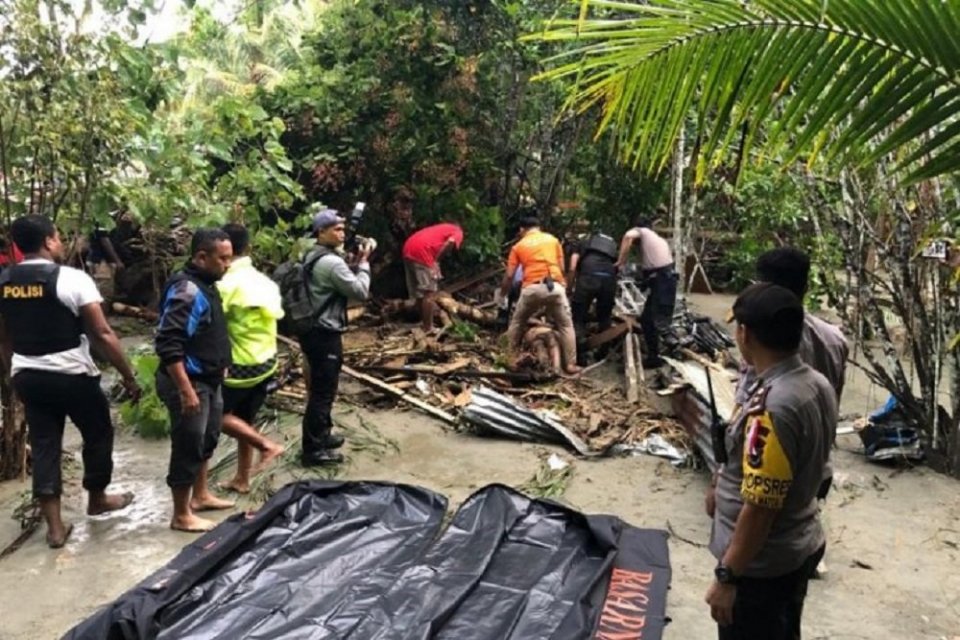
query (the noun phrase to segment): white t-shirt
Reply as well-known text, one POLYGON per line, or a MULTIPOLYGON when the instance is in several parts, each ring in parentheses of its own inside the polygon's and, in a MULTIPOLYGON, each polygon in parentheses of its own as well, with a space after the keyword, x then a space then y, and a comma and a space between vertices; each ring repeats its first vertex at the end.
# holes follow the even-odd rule
MULTIPOLYGON (((81 334, 79 346, 70 350, 39 356, 26 356, 14 353, 12 357, 12 375, 23 369, 50 371, 74 375, 83 375, 96 376, 100 373, 91 356, 89 342, 87 335, 81 334)), ((80 308, 90 304, 100 304, 103 299, 93 279, 87 274, 75 268, 60 266, 57 282, 57 297, 71 312, 78 316, 80 308)), ((30 259, 21 264, 36 264, 50 261, 42 259, 30 259)))

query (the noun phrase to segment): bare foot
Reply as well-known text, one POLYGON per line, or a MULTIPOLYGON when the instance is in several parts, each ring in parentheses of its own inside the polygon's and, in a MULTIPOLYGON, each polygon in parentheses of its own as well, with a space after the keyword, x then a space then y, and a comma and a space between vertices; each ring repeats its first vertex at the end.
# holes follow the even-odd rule
POLYGON ((564 369, 563 374, 568 377, 574 377, 580 374, 584 370, 580 367, 575 365, 571 365, 564 369))
POLYGON ((98 497, 90 496, 87 509, 87 514, 92 516, 101 515, 107 513, 124 509, 132 503, 135 497, 132 492, 126 492, 122 494, 102 494, 98 497))
POLYGON ((73 530, 73 524, 67 524, 62 530, 57 532, 49 531, 46 536, 46 541, 50 549, 58 549, 64 547, 73 530))
POLYGON ((215 522, 191 514, 187 517, 174 517, 171 521, 170 528, 174 530, 192 533, 203 533, 211 530, 216 526, 215 522))
POLYGON ((252 471, 252 475, 257 475, 262 472, 285 452, 285 448, 278 444, 270 443, 265 450, 261 453, 259 461, 252 471))
POLYGON ((236 477, 226 482, 221 483, 218 485, 222 490, 231 491, 243 495, 248 494, 250 491, 249 481, 240 479, 236 477))
POLYGON ((229 509, 235 507, 234 502, 222 499, 217 497, 212 494, 208 494, 200 497, 194 496, 190 503, 190 509, 195 512, 229 509))

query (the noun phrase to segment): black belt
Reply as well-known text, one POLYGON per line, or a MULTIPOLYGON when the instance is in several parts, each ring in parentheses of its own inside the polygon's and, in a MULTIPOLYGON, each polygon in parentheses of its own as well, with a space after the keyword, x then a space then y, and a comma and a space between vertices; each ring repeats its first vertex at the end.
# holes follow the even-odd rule
POLYGON ((645 277, 653 276, 667 271, 671 272, 675 270, 675 263, 671 263, 661 267, 641 271, 642 275, 645 277))

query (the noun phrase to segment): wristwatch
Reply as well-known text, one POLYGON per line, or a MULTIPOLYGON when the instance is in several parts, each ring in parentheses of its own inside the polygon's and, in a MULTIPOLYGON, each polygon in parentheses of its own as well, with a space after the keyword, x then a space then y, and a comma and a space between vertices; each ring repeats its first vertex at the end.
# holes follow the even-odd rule
POLYGON ((726 566, 721 563, 715 569, 714 574, 718 583, 728 585, 737 585, 737 577, 731 568, 726 566))

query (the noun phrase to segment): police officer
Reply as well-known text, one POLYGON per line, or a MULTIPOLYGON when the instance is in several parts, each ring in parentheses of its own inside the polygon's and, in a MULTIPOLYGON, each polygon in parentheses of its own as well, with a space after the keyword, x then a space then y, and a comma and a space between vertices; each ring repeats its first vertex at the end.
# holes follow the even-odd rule
POLYGON ((46 541, 51 548, 62 548, 73 529, 61 517, 61 456, 65 419, 68 415, 83 436, 83 486, 89 494, 87 514, 97 515, 125 508, 133 500, 133 494, 106 494, 112 472, 113 427, 108 402, 100 386, 100 373, 91 356, 90 341, 120 373, 125 389, 135 401, 141 395, 134 373, 101 309, 102 298, 90 276, 79 270, 57 264, 63 257, 63 246, 54 224, 45 216, 27 215, 12 222, 11 237, 24 254, 24 261, 6 269, 0 278, 0 313, 3 317, 2 347, 5 366, 11 371, 14 388, 24 403, 33 459, 33 491, 47 525, 46 541))
POLYGON ((669 331, 672 323, 676 300, 678 275, 675 270, 674 259, 668 242, 651 228, 650 221, 640 216, 622 238, 617 266, 622 269, 626 264, 629 253, 634 244, 638 244, 640 253, 641 284, 650 291, 640 319, 646 347, 646 352, 643 362, 644 368, 656 368, 664 364, 659 352, 660 334, 669 331))
POLYGON ((174 531, 201 532, 212 529, 216 523, 198 516, 195 512, 231 508, 234 503, 219 498, 208 490, 208 463, 217 445, 223 417, 222 384, 232 354, 221 299, 215 284, 226 272, 232 257, 232 246, 228 234, 219 229, 204 228, 195 231, 191 243, 191 258, 182 270, 174 274, 165 285, 161 306, 161 316, 155 340, 155 349, 161 363, 156 375, 156 392, 169 410, 171 426, 171 451, 167 482, 172 491, 174 511, 170 526, 174 531))
MULTIPOLYGON (((840 328, 805 311, 803 335, 799 352, 801 359, 826 377, 835 391, 838 405, 841 399, 845 378, 845 369, 850 347, 840 328)), ((810 259, 804 252, 792 247, 783 247, 763 253, 757 260, 756 269, 758 281, 773 283, 788 289, 803 301, 808 289, 810 259)), ((744 363, 736 393, 737 404, 742 404, 755 377, 753 369, 744 363)))
POLYGON ((610 328, 617 289, 616 275, 617 271, 618 246, 614 238, 602 233, 594 232, 573 245, 570 263, 571 308, 577 340, 577 364, 584 367, 587 363, 587 322, 590 306, 595 303, 597 320, 600 332, 610 328))
POLYGON ((825 550, 825 537, 818 518, 817 494, 824 473, 837 414, 836 394, 825 377, 803 362, 798 354, 803 332, 804 314, 801 301, 791 291, 768 282, 749 286, 735 301, 736 341, 743 357, 754 369, 757 376, 747 400, 732 419, 725 438, 727 461, 719 470, 715 492, 716 501, 710 547, 718 562, 714 580, 705 597, 723 640, 794 640, 800 637, 801 615, 807 584, 825 550))
MULTIPOLYGON (((848 343, 840 329, 812 314, 805 312, 802 338, 799 353, 801 360, 825 376, 835 391, 838 407, 840 404, 845 378, 845 370, 849 349, 848 343)), ((766 252, 759 257, 756 266, 758 280, 779 285, 788 289, 803 300, 808 288, 810 261, 807 254, 793 247, 783 247, 766 252)), ((756 377, 753 368, 742 362, 741 375, 736 391, 735 401, 740 405, 746 401, 748 392, 756 377)), ((828 462, 818 497, 823 501, 829 492, 833 475, 832 467, 828 462)), ((818 576, 826 573, 826 563, 822 561, 818 569, 818 576)), ((836 432, 834 428, 830 444, 835 440, 836 432)))

